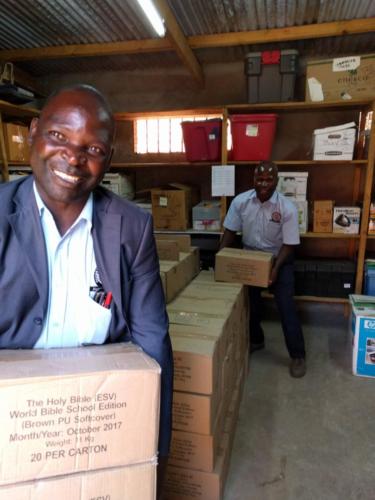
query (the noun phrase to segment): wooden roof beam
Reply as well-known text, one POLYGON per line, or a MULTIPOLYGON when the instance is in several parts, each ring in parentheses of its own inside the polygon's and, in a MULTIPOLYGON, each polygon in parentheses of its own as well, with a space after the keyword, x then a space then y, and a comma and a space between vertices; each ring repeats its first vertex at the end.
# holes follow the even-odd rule
POLYGON ((220 34, 204 35, 192 36, 188 38, 189 43, 192 49, 204 48, 227 47, 232 46, 258 44, 286 41, 331 37, 371 32, 375 32, 375 18, 366 18, 347 21, 340 21, 325 23, 261 30, 220 34))
POLYGON ((156 8, 163 19, 167 30, 167 36, 185 66, 189 69, 195 80, 202 86, 204 85, 204 78, 203 71, 191 48, 187 39, 181 29, 177 21, 166 0, 153 0, 156 8))
MULTIPOLYGON (((272 29, 220 34, 191 36, 186 38, 187 42, 191 49, 222 47, 257 44, 327 37, 375 32, 375 18, 365 18, 352 20, 272 29)), ((0 60, 16 62, 17 61, 66 58, 73 57, 87 57, 121 55, 170 51, 175 48, 169 38, 152 39, 82 45, 72 45, 24 49, 16 49, 0 50, 0 60)))

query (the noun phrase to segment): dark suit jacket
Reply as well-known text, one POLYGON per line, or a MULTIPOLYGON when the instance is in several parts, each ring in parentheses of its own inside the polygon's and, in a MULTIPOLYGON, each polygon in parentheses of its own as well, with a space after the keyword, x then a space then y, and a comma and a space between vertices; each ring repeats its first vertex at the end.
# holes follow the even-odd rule
MULTIPOLYGON (((133 204, 100 187, 94 191, 93 238, 95 255, 98 269, 105 290, 113 292, 113 300, 111 308, 112 318, 109 333, 109 342, 131 341, 139 345, 160 364, 162 371, 159 455, 167 455, 170 443, 173 362, 163 290, 161 284, 151 216, 140 210, 133 204)), ((43 233, 33 190, 33 177, 29 176, 23 180, 0 184, 0 348, 33 348, 41 333, 48 302, 48 278, 47 259, 43 233)))

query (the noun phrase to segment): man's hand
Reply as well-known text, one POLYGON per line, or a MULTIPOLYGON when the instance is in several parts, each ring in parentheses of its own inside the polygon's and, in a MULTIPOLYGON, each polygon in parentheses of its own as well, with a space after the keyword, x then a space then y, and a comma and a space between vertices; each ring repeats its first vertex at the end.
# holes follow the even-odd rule
POLYGON ((273 267, 270 274, 269 282, 269 286, 273 285, 276 282, 278 274, 278 268, 274 267, 273 267))
POLYGON ((163 485, 166 473, 168 458, 167 456, 159 456, 158 460, 157 471, 157 500, 162 500, 163 496, 163 485))

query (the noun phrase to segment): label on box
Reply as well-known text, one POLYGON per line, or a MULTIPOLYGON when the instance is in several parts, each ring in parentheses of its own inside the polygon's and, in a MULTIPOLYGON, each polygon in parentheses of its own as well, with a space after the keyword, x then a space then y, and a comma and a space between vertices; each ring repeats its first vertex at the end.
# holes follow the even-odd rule
POLYGON ((247 125, 246 126, 246 136, 251 137, 257 137, 258 135, 259 124, 249 124, 247 125))
POLYGON ((332 72, 347 71, 351 71, 355 70, 360 66, 360 62, 361 60, 360 56, 350 56, 352 57, 337 58, 333 59, 332 66, 332 72))
POLYGON ((159 199, 159 206, 166 207, 168 204, 168 198, 163 196, 160 196, 159 199))
POLYGON ((16 143, 22 143, 24 142, 24 138, 22 136, 16 135, 12 135, 12 141, 16 143))
POLYGON ((214 134, 209 134, 208 136, 209 140, 214 141, 212 140, 216 140, 216 135, 214 134))

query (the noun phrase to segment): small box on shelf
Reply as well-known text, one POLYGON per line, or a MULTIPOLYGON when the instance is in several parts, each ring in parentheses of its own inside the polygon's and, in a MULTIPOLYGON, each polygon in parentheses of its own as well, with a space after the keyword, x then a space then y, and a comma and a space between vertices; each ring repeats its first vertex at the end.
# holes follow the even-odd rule
POLYGON ((3 127, 6 146, 7 158, 9 162, 28 162, 30 158, 30 150, 28 140, 29 132, 28 127, 14 123, 4 123, 3 127))
POLYGON ((315 200, 313 203, 313 232, 328 233, 332 233, 333 227, 333 212, 334 200, 315 200))
POLYGON ((284 195, 292 200, 298 201, 302 201, 306 200, 306 199, 308 172, 279 172, 279 176, 278 181, 277 190, 284 195))
POLYGON ((360 221, 361 209, 358 207, 334 207, 333 214, 333 233, 359 234, 360 221))
POLYGON ((350 122, 345 124, 314 130, 314 149, 313 160, 335 161, 340 160, 351 161, 353 158, 354 145, 357 131, 355 122, 350 122))
POLYGON ((221 225, 221 204, 219 200, 213 200, 209 201, 202 201, 193 207, 192 211, 193 229, 203 231, 220 231, 221 225))

